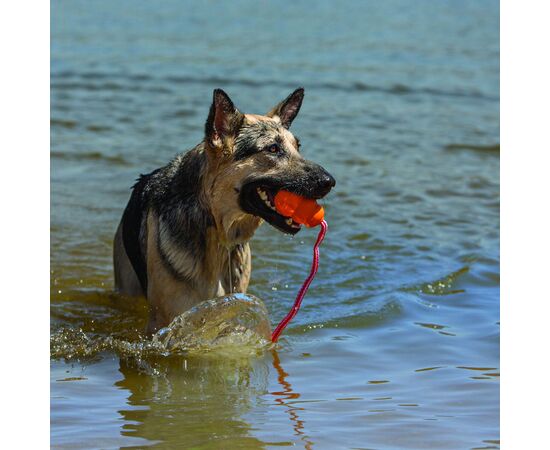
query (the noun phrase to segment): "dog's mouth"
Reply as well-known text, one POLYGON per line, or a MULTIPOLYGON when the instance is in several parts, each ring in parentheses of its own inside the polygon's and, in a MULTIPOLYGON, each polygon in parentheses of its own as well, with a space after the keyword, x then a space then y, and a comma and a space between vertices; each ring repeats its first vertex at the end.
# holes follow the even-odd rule
POLYGON ((301 225, 290 218, 278 213, 275 206, 275 196, 280 189, 270 186, 254 183, 250 183, 242 187, 240 198, 241 208, 248 213, 260 217, 279 230, 285 233, 294 235, 301 229, 301 225))

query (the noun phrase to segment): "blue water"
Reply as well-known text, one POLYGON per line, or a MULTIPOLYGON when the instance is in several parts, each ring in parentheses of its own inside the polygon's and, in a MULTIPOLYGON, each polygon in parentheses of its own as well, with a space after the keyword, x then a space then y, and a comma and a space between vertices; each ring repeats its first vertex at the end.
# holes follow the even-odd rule
MULTIPOLYGON (((51 439, 53 448, 270 448, 274 447, 394 449, 462 449, 499 448, 499 4, 495 1, 275 2, 51 1, 51 297, 52 349, 51 372, 51 439), (330 230, 321 249, 321 267, 301 310, 276 351, 249 358, 194 355, 190 357, 134 354, 145 321, 145 303, 127 305, 112 295, 111 240, 137 174, 153 170, 200 141, 213 89, 221 86, 244 112, 264 113, 299 85, 307 89, 303 107, 291 130, 301 139, 304 156, 326 166, 338 183, 324 203, 330 230)), ((306 229, 291 239, 265 224, 252 240, 253 270, 249 291, 265 301, 274 324, 286 313, 309 267, 315 231, 306 229)))

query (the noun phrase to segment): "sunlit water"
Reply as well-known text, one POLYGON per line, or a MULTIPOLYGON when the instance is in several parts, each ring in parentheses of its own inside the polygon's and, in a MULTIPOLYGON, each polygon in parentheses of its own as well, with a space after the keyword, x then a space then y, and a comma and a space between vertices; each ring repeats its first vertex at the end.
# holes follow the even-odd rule
MULTIPOLYGON (((51 132, 51 439, 53 448, 255 448, 293 446, 305 448, 434 449, 499 448, 499 39, 497 2, 230 2, 52 1, 51 132), (321 248, 320 269, 301 310, 276 347, 243 335, 222 351, 211 348, 212 333, 194 353, 143 337, 147 314, 145 301, 131 301, 113 294, 111 241, 135 178, 166 163, 172 156, 199 143, 213 88, 223 87, 244 112, 263 113, 299 85, 306 87, 304 106, 292 129, 302 140, 303 155, 325 166, 337 178, 337 186, 324 203, 330 230, 321 248)), ((253 273, 249 292, 264 301, 273 327, 288 310, 308 270, 316 230, 304 230, 292 239, 264 225, 253 238, 253 273)))

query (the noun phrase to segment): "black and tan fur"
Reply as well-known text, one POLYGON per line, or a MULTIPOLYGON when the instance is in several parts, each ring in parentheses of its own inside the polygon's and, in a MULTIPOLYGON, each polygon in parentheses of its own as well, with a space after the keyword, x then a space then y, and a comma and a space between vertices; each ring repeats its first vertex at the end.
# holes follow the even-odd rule
POLYGON ((258 226, 265 220, 283 232, 294 234, 299 230, 299 226, 268 207, 277 191, 283 189, 311 198, 323 198, 335 184, 334 178, 320 166, 303 158, 299 151, 299 141, 288 129, 301 108, 304 90, 298 89, 264 116, 244 114, 237 110, 225 92, 217 88, 213 96, 213 101, 205 127, 205 139, 188 153, 179 155, 167 165, 139 178, 118 227, 114 242, 115 289, 128 296, 145 295, 150 305, 149 333, 167 325, 176 316, 202 301, 229 293, 231 284, 234 292, 246 292, 251 272, 251 258, 249 242, 258 226))

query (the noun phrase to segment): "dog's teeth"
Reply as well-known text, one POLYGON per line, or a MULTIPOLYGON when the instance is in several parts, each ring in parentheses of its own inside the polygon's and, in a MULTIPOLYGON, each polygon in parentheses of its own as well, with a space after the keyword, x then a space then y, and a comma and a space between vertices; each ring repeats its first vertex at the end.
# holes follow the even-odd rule
POLYGON ((286 221, 286 223, 290 226, 292 226, 293 222, 291 218, 288 218, 286 221))
POLYGON ((258 195, 262 200, 267 207, 274 211, 276 211, 276 207, 275 206, 272 202, 270 197, 267 192, 262 189, 258 186, 256 189, 258 195))

